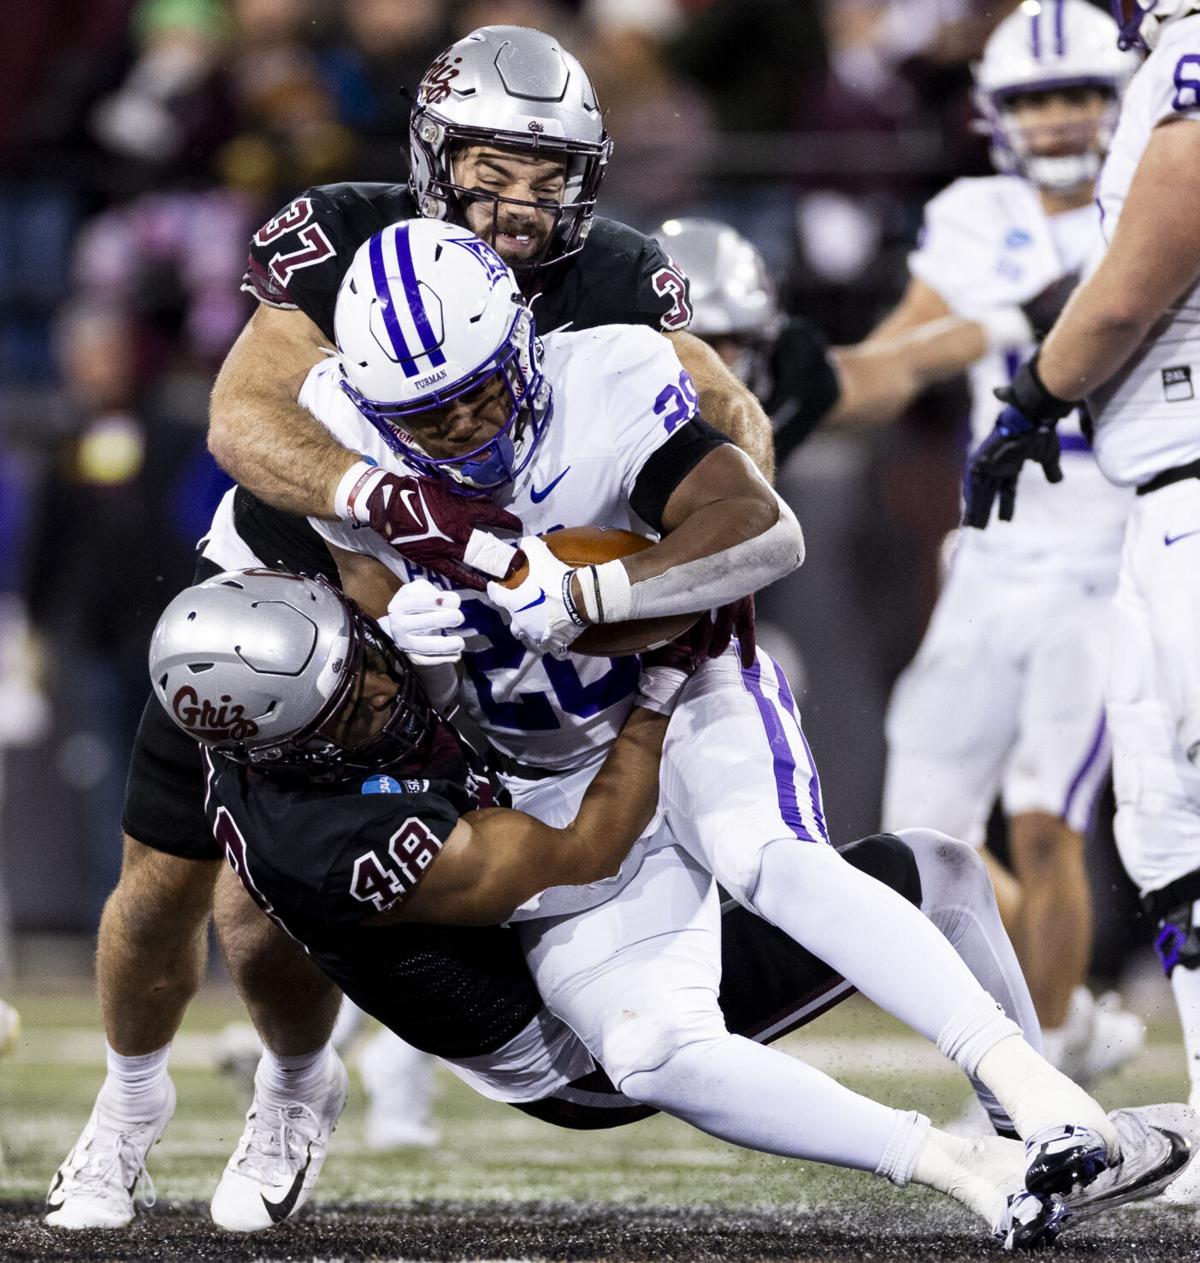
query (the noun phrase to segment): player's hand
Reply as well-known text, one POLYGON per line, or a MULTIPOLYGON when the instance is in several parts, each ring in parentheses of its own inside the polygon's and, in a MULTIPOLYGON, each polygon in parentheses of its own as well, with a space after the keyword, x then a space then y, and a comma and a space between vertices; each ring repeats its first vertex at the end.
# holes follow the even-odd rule
POLYGON ((756 624, 755 607, 753 595, 749 595, 715 610, 712 616, 712 636, 709 652, 711 657, 717 657, 725 652, 734 634, 739 638, 739 658, 742 666, 748 668, 754 663, 756 652, 756 624))
POLYGON ((335 494, 335 510, 343 520, 373 528, 408 561, 449 578, 455 585, 482 591, 487 575, 502 576, 512 551, 481 528, 520 532, 521 520, 484 498, 459 495, 447 484, 431 478, 394 474, 362 460, 344 475, 335 494))
POLYGON ((464 637, 453 631, 464 623, 459 593, 443 591, 427 579, 419 578, 402 586, 389 603, 383 626, 397 646, 417 666, 430 666, 458 662, 465 646, 464 637))
POLYGON ((1001 413, 992 432, 969 457, 964 484, 964 525, 980 529, 987 528, 993 505, 999 499, 999 520, 1009 521, 1013 518, 1018 477, 1025 463, 1031 460, 1041 465, 1049 482, 1056 483, 1063 479, 1059 463, 1059 439, 1053 425, 1036 425, 1011 405, 1001 413))
POLYGON ((487 597, 496 606, 508 612, 511 632, 525 647, 536 653, 562 658, 567 655, 570 646, 586 625, 571 596, 569 586, 575 570, 555 557, 543 541, 534 535, 520 540, 520 548, 528 564, 528 574, 518 587, 510 589, 494 581, 487 585, 487 597))
POLYGON ((685 683, 711 655, 714 625, 710 617, 706 616, 697 620, 687 631, 666 644, 640 654, 640 668, 638 688, 635 705, 667 716, 672 713, 685 683))

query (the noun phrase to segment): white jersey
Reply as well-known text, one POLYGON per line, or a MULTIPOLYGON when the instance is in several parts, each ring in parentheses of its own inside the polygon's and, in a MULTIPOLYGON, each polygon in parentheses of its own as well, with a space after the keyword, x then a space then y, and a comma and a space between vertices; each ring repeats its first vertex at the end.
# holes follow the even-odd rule
MULTIPOLYGON (((1159 472, 1200 459, 1200 317, 1200 288, 1198 284, 1169 307, 1125 365, 1088 400, 1097 424, 1095 446, 1100 467, 1113 482, 1124 485, 1145 483, 1159 472)), ((1171 120, 1200 120, 1200 14, 1165 26, 1157 47, 1133 77, 1123 97, 1119 121, 1098 186, 1104 234, 1111 239, 1135 173, 1155 127, 1171 120)), ((1180 173, 1180 195, 1195 199, 1196 172, 1180 173)))
MULTIPOLYGON (((999 175, 957 180, 927 204, 922 239, 909 259, 911 274, 936 291, 954 314, 968 319, 1025 302, 1067 273, 1092 271, 1104 249, 1094 205, 1047 217, 1034 185, 1016 176, 999 175)), ((1063 447, 1063 484, 1051 487, 1037 467, 1021 474, 1018 510, 1012 522, 996 524, 986 532, 970 532, 969 547, 1023 566, 1034 560, 1073 566, 1081 559, 1107 559, 1115 573, 1129 496, 1115 489, 1098 473, 1076 412, 1058 425, 1063 447)), ((988 352, 968 370, 972 398, 971 437, 973 447, 990 434, 1001 406, 992 391, 1010 382, 1017 368, 1035 349, 1033 344, 1018 350, 988 352)))
MULTIPOLYGON (((630 497, 645 462, 695 410, 693 390, 669 344, 660 334, 638 326, 607 326, 586 331, 551 334, 544 339, 544 371, 554 390, 553 413, 540 447, 524 472, 492 498, 520 518, 527 534, 541 534, 559 527, 593 525, 649 533, 630 507, 630 497)), ((587 765, 600 757, 618 733, 632 705, 639 669, 636 657, 600 658, 572 655, 562 661, 528 652, 512 635, 503 616, 478 593, 463 590, 462 610, 466 616, 463 691, 464 704, 498 749, 525 764, 564 771, 587 765)), ((397 472, 411 472, 339 388, 335 362, 315 366, 303 385, 299 399, 344 445, 397 472)), ((372 529, 311 518, 320 535, 337 548, 373 555, 405 582, 425 572, 405 560, 372 529)), ((436 574, 430 580, 450 586, 436 574)))

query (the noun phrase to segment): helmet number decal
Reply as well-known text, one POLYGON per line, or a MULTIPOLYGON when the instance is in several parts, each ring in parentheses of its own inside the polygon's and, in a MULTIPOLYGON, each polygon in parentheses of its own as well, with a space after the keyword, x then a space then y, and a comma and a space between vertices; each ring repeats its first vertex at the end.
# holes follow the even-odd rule
POLYGON ((354 859, 350 893, 357 901, 371 904, 378 912, 387 911, 403 897, 414 890, 442 847, 442 842, 418 817, 409 817, 389 839, 386 854, 371 850, 354 859))
POLYGON ((670 298, 672 306, 660 317, 660 327, 671 331, 686 329, 692 320, 693 312, 688 299, 688 283, 682 274, 672 266, 665 266, 658 269, 651 277, 651 284, 655 294, 662 298, 670 298))

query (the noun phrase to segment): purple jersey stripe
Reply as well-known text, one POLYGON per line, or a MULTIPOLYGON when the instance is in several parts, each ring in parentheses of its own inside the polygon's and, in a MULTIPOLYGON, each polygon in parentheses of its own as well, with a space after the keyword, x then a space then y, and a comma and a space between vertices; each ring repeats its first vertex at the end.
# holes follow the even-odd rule
POLYGON ((1099 721, 1091 745, 1068 790, 1061 815, 1064 820, 1070 820, 1071 809, 1076 795, 1088 774, 1093 768, 1103 748, 1106 731, 1105 711, 1101 710, 1099 721))
POLYGON ((370 241, 369 252, 372 276, 384 323, 393 348, 407 377, 417 376, 418 369, 409 352, 397 318, 388 284, 383 258, 381 233, 374 236, 370 241))
POLYGON ((771 701, 764 695, 760 666, 757 661, 748 668, 741 668, 743 685, 755 701, 765 730, 771 751, 778 803, 781 818, 799 840, 816 842, 802 818, 796 791, 796 763, 779 715, 771 701))
POLYGON ((1055 34, 1056 54, 1060 57, 1065 56, 1064 17, 1064 0, 1055 0, 1055 34))
POLYGON ((1033 13, 1030 18, 1031 30, 1030 28, 1031 50, 1033 58, 1040 61, 1041 57, 1041 39, 1040 22, 1041 10, 1039 6, 1033 13))
POLYGON ((815 821, 824 840, 828 841, 828 831, 825 822, 817 767, 802 726, 790 687, 780 665, 774 661, 774 669, 782 703, 793 720, 800 735, 812 773, 809 782, 809 795, 815 821))
POLYGON ((428 354, 430 366, 437 367, 446 363, 446 357, 438 346, 437 340, 428 319, 413 263, 409 235, 409 227, 406 223, 398 231, 395 238, 398 262, 407 300, 422 347, 428 354))

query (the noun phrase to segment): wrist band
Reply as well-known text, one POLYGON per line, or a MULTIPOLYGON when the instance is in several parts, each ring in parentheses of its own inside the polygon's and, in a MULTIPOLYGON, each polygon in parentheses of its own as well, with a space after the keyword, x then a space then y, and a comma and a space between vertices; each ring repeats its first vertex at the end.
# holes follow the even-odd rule
POLYGON ((572 623, 577 627, 582 628, 588 626, 588 622, 580 613, 576 602, 571 591, 572 580, 576 573, 581 573, 574 570, 569 570, 563 575, 562 586, 562 597, 565 610, 572 623))
POLYGON ((1013 404, 1029 419, 1036 422, 1056 422, 1076 407, 1075 402, 1064 400, 1050 392, 1043 382, 1038 371, 1039 350, 1017 373, 1009 387, 1013 404))
POLYGON ((632 602, 630 577, 619 559, 579 569, 579 577, 584 609, 588 621, 595 624, 625 622, 630 616, 632 602))
POLYGON ((366 516, 359 516, 356 510, 357 504, 366 484, 374 475, 382 472, 376 464, 361 458, 353 464, 341 477, 334 494, 334 512, 339 519, 350 522, 363 522, 370 519, 366 516))
POLYGON ((662 715, 670 715, 674 709, 683 686, 689 677, 681 668, 663 666, 643 667, 639 675, 638 690, 635 705, 662 715))

